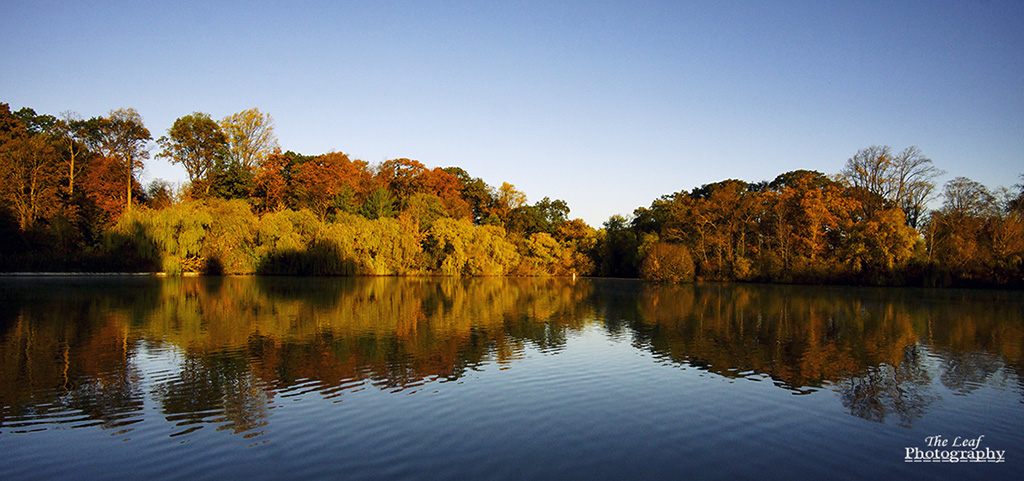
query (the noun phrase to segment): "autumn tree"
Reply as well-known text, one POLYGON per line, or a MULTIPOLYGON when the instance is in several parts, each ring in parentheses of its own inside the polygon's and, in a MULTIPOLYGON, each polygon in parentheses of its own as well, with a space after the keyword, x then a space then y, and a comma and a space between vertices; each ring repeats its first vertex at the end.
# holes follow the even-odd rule
POLYGON ((552 275, 563 276, 575 273, 576 266, 571 251, 564 245, 546 232, 535 232, 517 241, 521 258, 520 263, 516 270, 517 275, 534 276, 548 276, 552 275))
POLYGON ((897 189, 896 200, 897 206, 902 209, 906 216, 908 225, 914 228, 917 227, 925 208, 926 203, 931 199, 935 186, 934 179, 946 173, 930 164, 931 160, 925 157, 917 147, 912 146, 898 153, 894 159, 897 169, 897 177, 899 188, 897 189))
POLYGON ((574 219, 561 223, 557 228, 554 236, 571 254, 572 265, 568 268, 569 272, 581 275, 590 275, 594 273, 596 266, 596 250, 598 243, 598 234, 597 230, 588 225, 581 219, 574 219))
POLYGON ((757 252, 756 248, 748 247, 748 240, 755 240, 752 223, 760 209, 758 194, 748 191, 748 183, 733 179, 705 185, 694 189, 688 194, 677 196, 672 216, 665 220, 665 240, 688 243, 698 263, 700 275, 706 278, 726 278, 732 276, 744 278, 748 275, 751 263, 746 254, 757 252))
POLYGON ((1017 282, 1024 279, 1024 210, 1021 205, 1021 200, 1024 195, 1024 186, 1018 186, 1022 190, 1016 194, 1009 193, 997 214, 992 220, 989 230, 990 243, 994 261, 994 267, 1007 276, 1007 282, 1012 278, 1017 282))
POLYGON ((473 217, 472 207, 468 200, 464 198, 462 193, 463 183, 457 176, 445 169, 435 168, 421 174, 420 179, 424 193, 432 194, 439 198, 448 214, 454 218, 469 219, 473 217))
POLYGON ((0 117, 7 117, 0 121, 0 196, 15 211, 21 229, 25 230, 34 225, 38 218, 48 216, 55 212, 59 204, 59 174, 58 169, 59 157, 52 143, 49 135, 39 130, 26 128, 20 120, 10 117, 9 107, 5 104, 0 104, 0 117))
POLYGON ((1007 205, 1008 210, 1024 213, 1024 174, 1021 174, 1019 177, 1023 183, 1015 185, 1019 191, 1008 200, 1007 205))
POLYGON ((932 268, 938 272, 936 284, 962 283, 987 285, 996 283, 1003 284, 1019 284, 1024 277, 1024 216, 1012 206, 1012 194, 1007 195, 999 188, 995 193, 980 183, 964 177, 958 177, 946 183, 944 187, 942 207, 929 216, 924 227, 924 232, 932 268))
POLYGON ((879 196, 903 210, 908 225, 916 227, 926 204, 935 188, 934 179, 945 172, 932 165, 932 160, 926 157, 917 146, 911 146, 895 154, 890 146, 872 146, 861 150, 848 160, 840 175, 851 186, 864 189, 879 196))
POLYGON ((883 276, 894 272, 905 265, 911 258, 915 244, 919 236, 915 230, 906 224, 902 211, 896 208, 874 211, 871 216, 855 222, 846 222, 838 237, 833 239, 833 255, 836 261, 841 262, 864 280, 880 282, 883 276))
POLYGON ((239 164, 248 171, 252 171, 279 148, 274 132, 274 122, 270 114, 262 114, 258 108, 252 108, 226 117, 220 121, 220 126, 227 139, 228 159, 239 164))
POLYGON ((879 198, 862 188, 845 187, 818 171, 798 170, 781 174, 770 182, 749 183, 738 180, 725 180, 659 198, 648 208, 637 209, 631 225, 640 257, 647 262, 645 276, 653 278, 664 263, 660 258, 667 255, 664 247, 650 251, 658 243, 680 244, 692 253, 696 275, 702 279, 741 280, 761 279, 818 281, 855 278, 876 279, 903 266, 911 255, 917 233, 904 223, 902 211, 881 201, 869 213, 862 207, 861 197, 879 198))
POLYGON ((680 244, 657 242, 648 248, 640 267, 640 277, 659 282, 666 282, 671 283, 692 281, 694 277, 694 266, 690 252, 686 247, 680 244))
MULTIPOLYGON (((104 155, 99 155, 92 160, 89 170, 83 173, 80 187, 90 205, 95 206, 98 210, 92 214, 90 221, 98 231, 102 231, 114 225, 125 210, 127 203, 126 191, 124 185, 124 166, 115 158, 108 157, 104 155)), ((142 188, 137 182, 133 182, 132 195, 137 198, 143 194, 142 188)))
POLYGON ((812 280, 819 280, 837 277, 841 272, 842 264, 836 253, 855 220, 853 214, 862 206, 854 199, 844 194, 843 186, 818 172, 799 171, 799 175, 792 176, 786 182, 780 183, 778 178, 771 183, 773 196, 767 200, 771 208, 769 217, 774 228, 769 237, 769 246, 780 257, 785 275, 794 275, 812 280))
POLYGON ((268 156, 262 164, 258 166, 254 178, 253 196, 257 209, 263 212, 272 211, 279 211, 287 207, 292 192, 291 179, 291 171, 296 157, 292 152, 282 154, 277 152, 268 156))
POLYGON ((111 110, 107 118, 101 119, 98 132, 97 146, 100 153, 120 165, 122 172, 122 177, 125 181, 126 203, 126 211, 131 211, 132 194, 135 183, 135 172, 143 167, 143 161, 149 157, 148 143, 152 138, 149 130, 145 128, 141 115, 133 108, 111 110))
POLYGON ((491 205, 488 208, 489 213, 495 217, 503 225, 507 225, 511 220, 513 211, 525 205, 527 201, 526 195, 522 192, 516 189, 515 186, 507 182, 503 182, 501 186, 493 193, 491 205))
POLYGON ((375 181, 384 186, 390 191, 399 207, 404 206, 405 201, 415 193, 424 191, 424 187, 421 181, 422 177, 428 170, 421 162, 405 158, 385 160, 377 169, 375 181))
POLYGON ((370 181, 370 174, 366 162, 359 160, 352 161, 345 153, 333 152, 311 158, 294 166, 292 178, 296 197, 300 204, 311 209, 323 220, 335 212, 355 213, 359 205, 359 198, 365 197, 370 181))
POLYGON ((504 229, 497 226, 475 226, 466 220, 459 220, 447 218, 442 218, 434 222, 425 241, 427 254, 432 260, 432 270, 439 274, 453 276, 463 275, 482 276, 500 276, 510 271, 521 259, 515 248, 506 238, 504 229))
POLYGON ((460 185, 460 190, 461 198, 465 200, 469 207, 471 212, 473 223, 478 225, 484 223, 489 214, 488 207, 493 201, 493 193, 488 184, 478 177, 471 177, 464 169, 457 167, 449 167, 442 169, 457 179, 460 185))
POLYGON ((995 197, 984 185, 964 177, 957 177, 947 182, 944 187, 943 204, 940 210, 932 214, 926 229, 931 254, 934 261, 953 272, 972 278, 979 276, 988 260, 984 242, 986 228, 998 210, 995 204, 995 197))
POLYGON ((957 177, 947 182, 944 188, 942 209, 944 213, 959 217, 982 217, 994 214, 997 207, 995 198, 989 189, 980 183, 965 177, 957 177))
POLYGON ((63 162, 66 167, 67 189, 69 197, 74 195, 75 191, 74 187, 82 171, 82 163, 92 154, 88 146, 97 133, 100 119, 95 117, 88 120, 83 119, 80 114, 70 111, 66 111, 61 114, 61 118, 54 126, 64 153, 63 162))
POLYGON ((213 184, 212 179, 215 169, 227 154, 227 137, 221 129, 220 125, 203 112, 193 112, 195 113, 178 118, 168 130, 168 134, 156 140, 163 151, 156 156, 169 159, 173 164, 182 164, 185 168, 193 191, 199 197, 207 197, 213 184))

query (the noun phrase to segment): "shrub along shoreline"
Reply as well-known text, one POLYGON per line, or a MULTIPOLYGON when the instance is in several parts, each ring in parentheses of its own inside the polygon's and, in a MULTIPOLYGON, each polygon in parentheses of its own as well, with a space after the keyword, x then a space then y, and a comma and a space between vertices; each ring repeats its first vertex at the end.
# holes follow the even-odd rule
POLYGON ((138 209, 123 216, 96 248, 62 257, 23 255, 4 263, 4 271, 119 272, 160 272, 173 276, 191 273, 220 274, 375 276, 426 275, 461 276, 567 276, 592 272, 592 259, 566 246, 579 240, 562 235, 560 240, 544 232, 526 236, 510 235, 501 226, 475 225, 465 219, 439 218, 425 223, 409 215, 368 219, 359 215, 340 213, 330 220, 322 220, 308 210, 285 209, 257 216, 245 200, 211 199, 183 202, 158 210, 138 209))

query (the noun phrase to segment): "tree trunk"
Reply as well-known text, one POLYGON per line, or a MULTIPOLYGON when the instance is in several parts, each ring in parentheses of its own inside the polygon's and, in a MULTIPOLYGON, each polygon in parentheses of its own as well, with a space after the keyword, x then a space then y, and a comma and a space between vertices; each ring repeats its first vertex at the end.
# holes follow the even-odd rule
POLYGON ((132 179, 131 158, 127 159, 128 164, 127 173, 128 174, 127 179, 127 202, 126 213, 131 211, 131 198, 132 190, 131 192, 132 179))

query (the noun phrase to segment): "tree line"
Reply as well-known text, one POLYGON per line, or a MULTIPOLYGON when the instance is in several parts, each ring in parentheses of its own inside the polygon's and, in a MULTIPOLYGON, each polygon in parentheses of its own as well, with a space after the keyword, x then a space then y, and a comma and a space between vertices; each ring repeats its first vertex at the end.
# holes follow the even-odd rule
POLYGON ((178 118, 165 135, 154 140, 160 151, 154 155, 184 167, 189 181, 179 188, 159 179, 145 186, 138 182, 139 171, 150 156, 153 137, 135 109, 113 109, 107 116, 84 119, 70 112, 56 117, 25 108, 12 112, 8 104, 0 104, 0 238, 0 271, 159 271, 175 274, 194 272, 237 274, 392 275, 584 275, 592 273, 598 232, 579 219, 569 219, 567 202, 546 197, 530 205, 525 194, 506 182, 495 188, 458 167, 430 168, 415 160, 399 158, 373 165, 338 152, 310 156, 282 150, 275 139, 273 117, 254 108, 217 120, 200 111, 178 118))
POLYGON ((153 149, 154 138, 135 109, 117 109, 89 120, 68 111, 57 117, 0 103, 0 271, 133 271, 339 275, 595 275, 645 278, 660 281, 720 280, 934 285, 1022 283, 1024 247, 1023 191, 993 190, 964 177, 951 180, 938 195, 935 179, 943 174, 919 149, 873 146, 857 152, 836 176, 803 170, 784 173, 770 181, 727 180, 663 196, 629 216, 612 216, 599 230, 569 216, 568 203, 546 197, 533 204, 509 182, 495 187, 457 167, 430 168, 415 160, 399 158, 372 165, 338 152, 310 156, 280 149, 271 116, 254 108, 216 120, 202 111, 182 116, 156 141, 157 156, 184 167, 188 180, 180 187, 159 179, 142 186, 137 177, 153 149), (941 196, 942 208, 928 210, 929 201, 941 196))
POLYGON ((957 285, 1023 285, 1024 275, 1024 185, 1016 193, 1003 187, 994 191, 975 181, 962 177, 951 179, 937 195, 935 179, 943 173, 915 146, 896 152, 890 146, 874 146, 859 150, 836 176, 827 176, 817 171, 799 170, 781 174, 771 181, 751 183, 740 180, 727 180, 660 197, 649 206, 636 209, 631 219, 615 216, 605 223, 607 249, 602 264, 607 273, 672 281, 694 279, 787 282, 944 286, 957 285), (935 197, 942 198, 941 208, 929 210, 927 204, 935 197))

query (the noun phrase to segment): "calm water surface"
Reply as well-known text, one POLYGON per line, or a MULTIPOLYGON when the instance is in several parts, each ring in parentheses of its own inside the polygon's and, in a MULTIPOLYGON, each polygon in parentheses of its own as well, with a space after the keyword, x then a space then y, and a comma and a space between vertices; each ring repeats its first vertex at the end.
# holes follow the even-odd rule
POLYGON ((630 281, 569 279, 0 278, 0 479, 743 479, 771 477, 777 479, 1022 479, 1024 471, 1024 292, 952 291, 721 285, 661 287, 630 281), (907 452, 914 450, 1003 452, 1004 462, 906 462, 907 452), (925 438, 937 435, 949 444, 930 448, 925 438))

